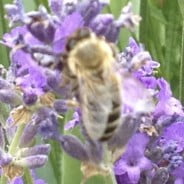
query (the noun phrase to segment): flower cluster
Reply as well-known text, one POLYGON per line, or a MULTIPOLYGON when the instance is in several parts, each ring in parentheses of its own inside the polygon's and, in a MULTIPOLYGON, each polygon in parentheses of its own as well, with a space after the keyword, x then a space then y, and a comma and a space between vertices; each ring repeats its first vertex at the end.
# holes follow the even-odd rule
MULTIPOLYGON (((8 70, 2 68, 0 74, 0 100, 3 111, 0 116, 0 156, 1 176, 1 184, 5 184, 7 179, 13 184, 23 183, 22 176, 31 170, 33 176, 35 168, 41 167, 47 162, 50 149, 50 144, 35 144, 36 135, 41 135, 44 140, 53 139, 59 142, 63 150, 72 157, 81 161, 81 169, 86 179, 97 174, 106 175, 110 173, 115 176, 118 184, 175 183, 183 183, 184 160, 183 156, 184 148, 184 114, 181 103, 173 96, 169 85, 165 79, 155 77, 159 63, 153 60, 148 52, 131 37, 128 46, 118 55, 115 70, 122 78, 122 107, 121 112, 122 122, 115 135, 105 144, 90 140, 83 129, 81 109, 67 99, 73 98, 70 92, 71 86, 67 84, 63 85, 63 66, 61 60, 65 56, 68 37, 77 30, 87 27, 97 35, 105 38, 107 42, 117 44, 121 28, 127 28, 132 31, 138 24, 141 18, 133 13, 131 3, 123 8, 120 15, 116 20, 112 14, 101 13, 102 9, 110 3, 104 0, 61 1, 55 0, 49 0, 50 12, 43 6, 39 7, 38 11, 25 12, 21 0, 15 0, 13 4, 7 4, 5 7, 10 26, 14 26, 9 33, 5 33, 0 43, 10 48, 11 63, 8 70), (60 130, 59 121, 73 111, 73 117, 65 126, 65 130, 72 129, 77 126, 81 127, 82 140, 74 135, 63 135, 60 130)), ((33 182, 39 184, 45 182, 35 178, 33 182)))

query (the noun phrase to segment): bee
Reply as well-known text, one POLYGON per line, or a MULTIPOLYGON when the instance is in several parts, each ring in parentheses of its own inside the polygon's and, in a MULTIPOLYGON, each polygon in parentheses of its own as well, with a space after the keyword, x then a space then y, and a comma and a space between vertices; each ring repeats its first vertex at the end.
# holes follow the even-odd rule
POLYGON ((72 89, 74 93, 77 97, 82 113, 82 125, 87 135, 91 140, 104 142, 109 140, 113 136, 121 122, 121 104, 122 106, 121 97, 121 77, 117 72, 115 67, 116 61, 116 48, 112 44, 107 42, 104 37, 99 37, 94 33, 87 28, 81 28, 74 33, 68 40, 66 47, 66 60, 63 72, 65 77, 69 80, 72 85, 72 89))

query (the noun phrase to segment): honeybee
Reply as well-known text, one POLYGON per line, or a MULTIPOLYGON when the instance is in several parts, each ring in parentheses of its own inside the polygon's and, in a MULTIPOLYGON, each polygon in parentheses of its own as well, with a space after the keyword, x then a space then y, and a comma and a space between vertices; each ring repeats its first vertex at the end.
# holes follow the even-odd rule
POLYGON ((116 58, 116 53, 115 48, 112 44, 107 42, 104 37, 98 37, 95 33, 91 32, 88 28, 81 28, 72 35, 68 40, 66 47, 66 51, 67 53, 64 71, 65 78, 69 80, 72 85, 72 89, 74 93, 77 97, 82 113, 82 125, 87 135, 91 140, 104 142, 109 140, 114 134, 121 121, 121 77, 117 72, 115 68, 116 58))

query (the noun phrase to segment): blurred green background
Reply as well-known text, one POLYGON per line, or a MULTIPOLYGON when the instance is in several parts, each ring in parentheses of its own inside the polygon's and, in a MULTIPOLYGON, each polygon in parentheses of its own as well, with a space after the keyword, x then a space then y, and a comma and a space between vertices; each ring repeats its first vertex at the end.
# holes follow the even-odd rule
MULTIPOLYGON (((140 14, 142 18, 140 25, 137 29, 135 33, 131 33, 127 30, 122 30, 120 36, 118 45, 120 50, 123 50, 127 44, 129 36, 133 36, 137 40, 145 45, 146 50, 150 52, 154 60, 159 61, 161 66, 157 75, 166 78, 170 82, 174 95, 178 98, 184 103, 184 62, 183 64, 184 56, 184 0, 130 0, 133 4, 134 12, 140 14)), ((75 161, 71 161, 71 159, 65 156, 67 155, 61 156, 61 151, 59 147, 58 143, 52 142, 53 149, 50 155, 50 161, 43 169, 38 169, 38 173, 41 177, 46 179, 49 184, 78 184, 78 179, 79 181, 81 176, 80 172, 78 173, 73 173, 72 168, 79 167, 79 163, 75 161), (60 170, 63 170, 64 167, 66 169, 64 175, 70 175, 70 181, 63 181, 61 174, 60 170), (58 161, 63 159, 63 162, 62 167, 60 161, 58 161), (68 168, 63 166, 64 165, 68 165, 68 168)), ((113 13, 116 18, 119 15, 122 7, 129 1, 126 0, 111 0, 110 6, 109 6, 103 11, 106 12, 113 13)), ((0 38, 2 38, 3 33, 7 32, 8 30, 7 22, 4 17, 5 13, 3 8, 4 4, 13 2, 10 0, 0 0, 0 38)), ((23 0, 25 7, 27 11, 36 9, 40 4, 44 4, 48 8, 48 4, 46 0, 23 0)), ((8 49, 7 49, 0 45, 0 63, 7 67, 9 63, 8 49)), ((95 180, 88 183, 95 184, 95 180)), ((100 183, 108 183, 107 181, 103 181, 100 183)))

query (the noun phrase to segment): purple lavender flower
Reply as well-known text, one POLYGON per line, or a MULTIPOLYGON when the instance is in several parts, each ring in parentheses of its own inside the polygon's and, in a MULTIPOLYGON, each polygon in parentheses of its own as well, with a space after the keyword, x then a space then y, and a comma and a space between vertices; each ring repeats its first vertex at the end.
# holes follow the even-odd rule
POLYGON ((59 135, 58 122, 56 115, 52 109, 48 108, 43 108, 39 110, 35 118, 35 121, 38 126, 38 130, 41 135, 46 139, 54 139, 58 140, 59 139, 59 135))
POLYGON ((25 91, 30 93, 31 92, 34 94, 40 95, 44 93, 46 88, 47 84, 46 76, 44 74, 44 70, 40 67, 37 64, 31 57, 30 55, 21 50, 16 50, 15 52, 13 51, 11 55, 12 59, 12 71, 16 78, 16 83, 17 85, 22 87, 25 91))
POLYGON ((57 17, 61 17, 61 14, 63 2, 62 1, 54 0, 49 0, 49 6, 53 14, 54 13, 57 17))
POLYGON ((182 151, 184 148, 184 123, 182 122, 179 122, 175 123, 171 125, 164 130, 162 134, 162 137, 165 138, 165 141, 168 142, 168 140, 171 140, 176 142, 178 146, 178 152, 182 151))
POLYGON ((7 17, 8 17, 10 21, 9 25, 11 26, 18 23, 22 23, 22 22, 24 18, 24 8, 21 0, 15 0, 14 3, 15 4, 7 4, 6 3, 5 8, 7 12, 7 17))
POLYGON ((167 115, 172 115, 176 113, 176 114, 183 115, 183 111, 181 103, 176 99, 177 98, 172 97, 172 93, 169 85, 165 80, 161 78, 162 79, 158 79, 158 82, 157 82, 160 89, 160 90, 157 96, 158 100, 159 100, 155 109, 154 115, 155 117, 159 117, 159 116, 164 114, 167 115))
POLYGON ((118 184, 132 184, 134 183, 130 181, 132 180, 130 180, 127 173, 120 175, 116 175, 116 179, 118 184))
POLYGON ((124 113, 124 110, 128 107, 131 113, 132 111, 135 112, 140 113, 153 112, 154 108, 153 96, 150 90, 149 92, 141 83, 141 82, 136 79, 132 76, 127 75, 129 76, 124 76, 123 86, 122 99, 124 106, 122 110, 124 113), (136 91, 134 90, 137 89, 136 91))
POLYGON ((116 162, 115 167, 115 174, 118 175, 123 175, 127 173, 129 179, 131 183, 136 184, 139 182, 141 172, 148 170, 150 170, 152 167, 152 162, 144 156, 145 147, 149 141, 149 139, 147 136, 143 134, 137 133, 129 140, 126 151, 120 159, 120 160, 116 162))
POLYGON ((25 25, 24 26, 20 26, 16 27, 9 32, 11 33, 5 33, 3 37, 3 39, 0 43, 2 43, 2 44, 7 46, 11 48, 15 47, 20 41, 21 43, 22 38, 21 38, 23 35, 24 41, 26 44, 37 45, 42 43, 40 42, 35 38, 32 35, 27 29, 25 25))
POLYGON ((32 122, 31 122, 27 124, 25 128, 23 134, 22 132, 22 136, 20 138, 20 146, 21 148, 29 145, 34 139, 38 131, 39 126, 37 126, 39 125, 32 122))
POLYGON ((72 121, 71 119, 65 126, 65 130, 68 130, 73 128, 77 126, 81 121, 81 113, 79 111, 75 111, 73 115, 72 121))
POLYGON ((116 22, 116 25, 119 27, 123 26, 131 29, 134 29, 135 25, 139 25, 138 24, 141 19, 141 17, 137 15, 134 15, 132 9, 132 3, 130 2, 126 5, 128 6, 123 7, 121 14, 119 18, 116 22))
POLYGON ((83 0, 82 2, 77 4, 76 7, 76 11, 80 13, 82 16, 84 20, 84 25, 87 26, 90 24, 90 23, 95 17, 97 15, 100 13, 104 6, 108 4, 108 2, 104 3, 106 1, 102 2, 99 0, 92 0, 86 1, 88 0, 83 0))
POLYGON ((77 30, 78 29, 83 26, 83 20, 80 14, 76 12, 72 13, 72 14, 65 17, 61 24, 58 24, 55 34, 53 45, 53 49, 56 53, 60 53, 64 50, 67 39, 67 37, 77 30))
MULTIPOLYGON (((120 66, 124 67, 124 68, 132 71, 137 79, 141 80, 142 77, 149 77, 154 74, 154 70, 158 68, 161 65, 157 62, 152 60, 151 56, 148 52, 144 50, 143 46, 136 43, 136 41, 132 38, 129 39, 129 44, 127 48, 125 48, 125 51, 121 53, 120 52, 119 58, 120 62, 120 66)), ((122 67, 121 69, 123 69, 122 67)))
POLYGON ((117 20, 115 20, 113 15, 111 14, 99 14, 93 19, 89 25, 89 26, 97 35, 101 35, 105 36, 106 39, 111 42, 117 42, 118 37, 120 32, 121 27, 124 27, 132 29, 139 23, 140 19, 140 17, 136 15, 133 14, 132 10, 132 6, 130 2, 126 7, 124 7, 121 13, 121 14, 117 20))

